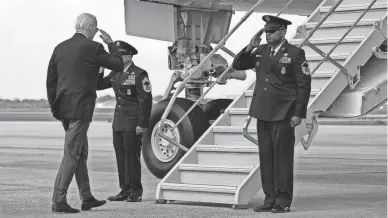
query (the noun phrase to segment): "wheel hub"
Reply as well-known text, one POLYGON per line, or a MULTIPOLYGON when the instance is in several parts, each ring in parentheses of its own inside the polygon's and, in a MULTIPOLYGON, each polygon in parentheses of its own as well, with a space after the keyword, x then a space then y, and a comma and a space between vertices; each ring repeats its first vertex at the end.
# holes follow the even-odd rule
MULTIPOLYGON (((151 146, 155 156, 159 161, 164 162, 170 162, 177 155, 179 148, 169 142, 161 137, 158 133, 158 127, 160 122, 158 122, 154 127, 151 137, 151 146)), ((173 121, 166 119, 163 126, 162 127, 162 134, 163 134, 168 137, 179 143, 180 143, 180 137, 179 130, 176 128, 172 128, 175 124, 173 121)))

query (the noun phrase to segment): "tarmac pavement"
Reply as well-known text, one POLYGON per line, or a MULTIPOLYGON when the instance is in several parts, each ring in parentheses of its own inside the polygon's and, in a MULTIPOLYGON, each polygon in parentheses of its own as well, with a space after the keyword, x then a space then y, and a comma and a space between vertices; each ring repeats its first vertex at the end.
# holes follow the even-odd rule
MULTIPOLYGON (((358 126, 354 125, 343 126, 339 125, 322 125, 313 144, 307 152, 300 146, 296 147, 295 167, 294 200, 291 213, 285 214, 257 213, 249 209, 232 209, 230 205, 203 204, 184 202, 175 202, 171 204, 159 205, 154 203, 156 187, 159 180, 151 174, 143 162, 142 169, 143 182, 144 190, 143 201, 138 203, 118 202, 109 202, 102 207, 78 214, 51 214, 51 198, 54 179, 62 157, 64 133, 61 124, 57 122, 0 122, 0 217, 146 217, 202 217, 304 217, 308 218, 317 217, 325 218, 336 217, 364 217, 368 218, 379 217, 387 217, 387 125, 358 126)), ((88 165, 93 195, 99 199, 104 199, 118 192, 118 179, 112 142, 111 124, 107 123, 92 122, 89 133, 89 156, 88 165)), ((76 183, 74 178, 68 193, 68 203, 74 207, 81 208, 76 183)), ((251 203, 251 207, 260 204, 263 200, 262 193, 258 193, 251 203)))

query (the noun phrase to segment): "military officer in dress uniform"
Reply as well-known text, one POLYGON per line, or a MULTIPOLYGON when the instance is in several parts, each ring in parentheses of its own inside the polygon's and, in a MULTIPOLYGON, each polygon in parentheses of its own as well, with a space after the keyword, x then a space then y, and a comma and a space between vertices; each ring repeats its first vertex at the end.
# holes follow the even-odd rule
POLYGON ((120 41, 116 41, 115 43, 122 55, 125 64, 123 72, 116 72, 112 71, 108 76, 104 77, 102 72, 100 76, 97 89, 101 90, 113 87, 116 98, 116 106, 112 125, 113 131, 113 143, 116 156, 121 192, 114 196, 108 198, 108 200, 115 201, 121 201, 126 200, 129 202, 136 202, 141 201, 143 190, 141 179, 141 165, 140 160, 142 135, 149 125, 150 114, 152 107, 152 97, 150 80, 146 71, 136 66, 132 61, 132 57, 138 53, 136 49, 126 42, 120 41))
POLYGON ((293 164, 295 139, 294 132, 296 126, 301 124, 302 118, 306 118, 306 114, 311 88, 311 77, 308 63, 306 59, 304 50, 288 43, 285 38, 287 27, 292 22, 275 16, 266 15, 262 18, 266 22, 264 29, 260 31, 255 35, 247 46, 241 50, 235 58, 233 64, 234 69, 239 70, 245 70, 255 68, 256 72, 256 84, 251 105, 249 111, 249 115, 257 119, 257 130, 259 146, 260 165, 262 185, 265 196, 264 204, 253 209, 258 212, 264 212, 269 211, 277 213, 284 212, 289 212, 293 196, 293 164), (260 45, 263 30, 266 34, 267 44, 260 45))

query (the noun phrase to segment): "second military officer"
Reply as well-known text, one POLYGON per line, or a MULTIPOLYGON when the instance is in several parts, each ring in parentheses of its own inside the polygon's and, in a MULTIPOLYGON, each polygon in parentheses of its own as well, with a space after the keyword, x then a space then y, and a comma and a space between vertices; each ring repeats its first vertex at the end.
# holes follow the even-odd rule
POLYGON ((136 49, 126 42, 120 41, 116 41, 115 43, 122 55, 124 63, 124 71, 120 72, 116 72, 112 71, 109 75, 105 77, 101 73, 98 85, 98 90, 101 90, 113 87, 116 98, 116 104, 112 126, 113 130, 113 143, 115 151, 117 163, 119 179, 119 183, 121 190, 117 195, 109 197, 108 200, 115 201, 122 201, 126 200, 130 202, 137 202, 142 200, 143 187, 141 181, 141 165, 140 161, 142 133, 148 128, 150 115, 152 107, 152 97, 150 80, 146 71, 136 66, 132 61, 132 57, 138 53, 136 49))
POLYGON ((293 164, 295 139, 294 132, 296 126, 301 124, 302 118, 306 118, 306 114, 311 88, 311 77, 308 63, 306 59, 304 50, 288 43, 285 37, 287 26, 291 24, 290 21, 274 16, 264 15, 263 19, 266 23, 264 30, 266 34, 267 44, 260 45, 262 30, 254 36, 251 41, 236 57, 232 66, 237 70, 256 69, 256 84, 251 105, 249 111, 249 115, 257 119, 257 126, 262 186, 265 196, 264 204, 254 209, 259 212, 269 211, 276 212, 289 212, 293 196, 293 164))

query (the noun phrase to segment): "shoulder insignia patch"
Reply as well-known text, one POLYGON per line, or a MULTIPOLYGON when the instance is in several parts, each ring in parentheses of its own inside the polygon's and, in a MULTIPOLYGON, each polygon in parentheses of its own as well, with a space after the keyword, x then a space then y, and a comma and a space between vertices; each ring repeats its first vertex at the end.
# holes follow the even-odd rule
POLYGON ((301 64, 302 72, 306 75, 310 75, 311 72, 310 69, 308 61, 307 60, 301 64))
POLYGON ((145 92, 151 92, 152 90, 151 84, 148 78, 146 77, 144 77, 142 81, 142 85, 145 92))

